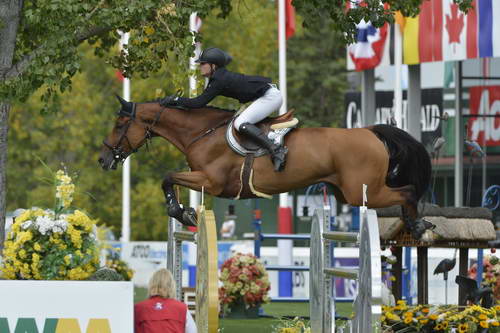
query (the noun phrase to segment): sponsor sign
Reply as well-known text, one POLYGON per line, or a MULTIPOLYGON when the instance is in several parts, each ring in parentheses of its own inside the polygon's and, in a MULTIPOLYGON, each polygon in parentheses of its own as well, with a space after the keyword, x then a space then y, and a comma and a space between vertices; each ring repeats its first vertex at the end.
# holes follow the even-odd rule
MULTIPOLYGON (((422 143, 425 145, 431 145, 436 138, 441 136, 442 126, 440 118, 443 114, 443 93, 442 89, 423 89, 421 99, 421 117, 422 143)), ((375 124, 388 124, 394 112, 394 95, 393 91, 376 91, 376 106, 375 110, 376 114, 375 124)), ((362 127, 361 104, 361 92, 349 92, 345 94, 346 122, 346 128, 355 128, 362 127)), ((403 128, 407 129, 408 111, 407 92, 403 90, 403 115, 402 113, 403 128)))
POLYGON ((473 141, 477 141, 480 145, 493 146, 500 146, 500 86, 478 86, 469 88, 470 96, 469 104, 470 108, 470 115, 483 115, 487 117, 469 117, 467 123, 468 137, 473 141))
POLYGON ((55 333, 68 332, 77 333, 81 332, 92 333, 133 333, 133 286, 132 282, 88 281, 35 281, 1 280, 0 285, 0 332, 5 333, 21 332, 26 333, 55 333))

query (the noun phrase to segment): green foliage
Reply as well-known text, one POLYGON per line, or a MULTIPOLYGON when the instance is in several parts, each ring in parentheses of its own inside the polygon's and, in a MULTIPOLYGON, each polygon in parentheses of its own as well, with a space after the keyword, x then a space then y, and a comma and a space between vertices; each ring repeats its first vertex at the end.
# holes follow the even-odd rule
POLYGON ((333 31, 331 19, 324 15, 317 18, 321 24, 319 28, 306 30, 289 39, 287 47, 287 56, 288 108, 294 108, 302 124, 308 127, 341 127, 344 111, 344 94, 347 88, 346 69, 346 53, 345 48, 340 41, 340 34, 333 31))
POLYGON ((123 276, 114 269, 106 267, 100 267, 95 273, 90 276, 87 280, 92 281, 123 281, 125 280, 123 276))
POLYGON ((104 57, 108 63, 123 70, 126 76, 130 77, 135 73, 144 78, 160 70, 162 61, 172 57, 184 63, 193 51, 191 31, 188 30, 190 13, 196 12, 203 18, 215 8, 219 8, 222 18, 232 9, 229 0, 209 0, 186 2, 163 0, 144 0, 131 2, 123 0, 89 0, 85 1, 73 0, 26 0, 22 11, 17 37, 13 68, 4 77, 0 77, 0 101, 24 101, 36 90, 43 87, 43 92, 40 97, 44 103, 44 111, 60 109, 59 94, 71 88, 72 80, 75 74, 81 70, 82 56, 78 47, 85 40, 94 46, 95 55, 104 57), (109 52, 117 43, 120 37, 118 30, 132 32, 128 51, 115 55, 109 52))
MULTIPOLYGON (((319 28, 322 22, 317 18, 327 14, 333 21, 333 29, 338 32, 343 32, 344 34, 339 36, 347 43, 355 42, 356 32, 356 24, 362 20, 371 21, 374 26, 378 27, 382 26, 385 22, 394 22, 393 14, 399 10, 405 17, 416 16, 419 12, 420 6, 425 0, 364 0, 365 6, 360 6, 347 11, 346 6, 347 2, 355 2, 351 0, 293 0, 292 3, 300 14, 304 17, 304 26, 309 28, 314 27, 319 28), (387 9, 384 5, 389 5, 387 9)), ((472 0, 452 0, 459 5, 459 8, 465 12, 472 7, 472 0)))

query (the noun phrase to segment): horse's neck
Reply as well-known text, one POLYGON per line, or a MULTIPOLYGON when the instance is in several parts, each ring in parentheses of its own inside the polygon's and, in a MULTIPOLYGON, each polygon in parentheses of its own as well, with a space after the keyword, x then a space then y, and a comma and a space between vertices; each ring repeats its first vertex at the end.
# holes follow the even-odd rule
POLYGON ((233 115, 229 112, 210 108, 204 108, 202 109, 183 110, 177 109, 168 109, 163 113, 167 113, 161 117, 161 123, 158 130, 156 132, 174 145, 184 153, 186 150, 193 141, 208 130, 217 126, 233 115))

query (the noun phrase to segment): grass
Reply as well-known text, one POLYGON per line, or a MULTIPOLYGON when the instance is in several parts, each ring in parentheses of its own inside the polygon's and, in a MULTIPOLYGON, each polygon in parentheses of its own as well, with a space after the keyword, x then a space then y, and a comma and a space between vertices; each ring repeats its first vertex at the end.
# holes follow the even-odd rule
MULTIPOLYGON (((309 317, 309 303, 271 303, 263 305, 263 311, 266 316, 258 319, 220 319, 220 323, 221 331, 225 333, 247 333, 268 332, 272 332, 273 327, 277 326, 280 322, 280 317, 309 317)), ((337 312, 337 316, 347 317, 351 315, 352 309, 352 303, 336 303, 337 312)), ((134 303, 144 300, 147 296, 147 292, 145 288, 135 288, 134 297, 134 303)))

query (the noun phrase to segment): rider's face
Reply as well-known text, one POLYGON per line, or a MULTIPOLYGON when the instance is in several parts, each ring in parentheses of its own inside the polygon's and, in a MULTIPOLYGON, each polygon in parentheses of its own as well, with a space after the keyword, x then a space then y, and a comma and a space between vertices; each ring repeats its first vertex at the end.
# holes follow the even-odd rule
POLYGON ((200 63, 200 69, 201 75, 206 76, 204 77, 209 77, 212 73, 212 65, 209 63, 200 63))

